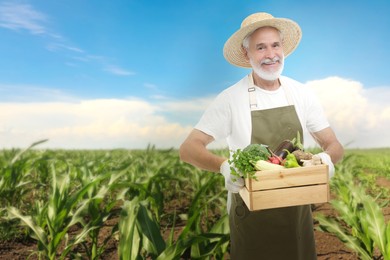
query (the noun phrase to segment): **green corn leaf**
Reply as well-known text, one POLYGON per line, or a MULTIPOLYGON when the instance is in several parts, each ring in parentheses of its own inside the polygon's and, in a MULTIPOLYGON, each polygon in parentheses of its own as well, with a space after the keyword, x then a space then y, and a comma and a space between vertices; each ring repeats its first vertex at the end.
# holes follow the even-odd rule
POLYGON ((217 250, 220 250, 221 258, 227 253, 229 246, 230 236, 229 215, 225 214, 216 222, 210 230, 210 233, 220 234, 227 235, 221 237, 217 239, 211 239, 210 242, 218 242, 215 244, 215 248, 213 253, 216 253, 217 250))
POLYGON ((230 234, 229 220, 229 216, 230 215, 226 214, 222 216, 221 216, 219 220, 214 224, 210 230, 210 233, 225 234, 230 234))
POLYGON ((166 248, 156 259, 157 260, 168 260, 166 259, 175 260, 179 260, 181 255, 183 254, 188 247, 188 245, 184 239, 179 239, 176 243, 166 248))
POLYGON ((202 245, 199 243, 193 243, 191 246, 191 259, 197 259, 201 258, 202 255, 204 250, 203 245, 202 245))
MULTIPOLYGON (((177 242, 174 244, 166 248, 156 259, 157 260, 165 260, 169 259, 176 260, 180 259, 180 258, 187 249, 187 248, 192 247, 190 246, 196 243, 197 237, 191 237, 187 238, 178 238, 177 242)), ((199 238, 197 242, 201 242, 199 238)))
POLYGON ((72 243, 66 243, 65 242, 66 246, 61 253, 61 259, 65 259, 65 258, 70 251, 74 248, 74 246, 84 241, 85 239, 91 231, 98 228, 99 227, 91 227, 85 226, 87 227, 84 227, 81 233, 77 234, 77 236, 73 239, 72 243))
POLYGON ((228 234, 221 234, 206 233, 195 236, 192 240, 190 240, 192 244, 191 249, 191 258, 194 259, 204 259, 213 255, 217 254, 217 252, 221 249, 221 245, 224 244, 228 244, 228 243, 230 239, 230 235, 228 234))
POLYGON ((173 243, 174 239, 174 235, 176 223, 176 218, 177 214, 176 213, 176 209, 174 210, 173 221, 172 226, 170 232, 166 246, 171 246, 173 243))
POLYGON ((136 220, 139 208, 139 203, 137 197, 131 201, 125 201, 121 212, 119 224, 119 229, 120 235, 118 251, 119 257, 120 260, 133 260, 138 258, 139 251, 140 247, 140 236, 138 231, 136 227, 136 220))
POLYGON ((53 246, 52 247, 53 252, 55 252, 57 248, 61 242, 64 237, 67 233, 68 230, 66 229, 62 229, 61 231, 54 234, 53 233, 52 241, 50 241, 49 245, 53 246))
POLYGON ((349 204, 349 205, 340 200, 333 200, 332 202, 331 200, 331 205, 341 214, 339 214, 341 219, 346 222, 347 225, 351 227, 359 228, 359 221, 358 217, 355 213, 354 211, 355 209, 351 207, 351 204, 349 204))
POLYGON ((150 215, 151 215, 145 207, 141 203, 139 206, 138 216, 137 214, 137 220, 141 228, 140 232, 142 232, 148 239, 151 243, 151 245, 153 249, 153 253, 157 255, 158 255, 165 249, 166 245, 164 240, 162 236, 161 235, 159 226, 157 222, 152 219, 150 215))
POLYGON ((45 140, 42 140, 35 142, 25 149, 21 151, 12 159, 11 164, 14 164, 21 156, 22 155, 29 150, 38 145, 47 141, 49 140, 47 139, 43 139, 45 140))
POLYGON ((224 243, 229 242, 230 236, 226 234, 218 234, 206 233, 204 234, 191 236, 191 237, 180 239, 173 245, 165 249, 155 260, 162 260, 171 259, 175 260, 180 258, 187 249, 191 247, 191 259, 200 259, 204 258, 213 254, 220 243, 224 243), (221 242, 208 243, 209 241, 215 239, 221 242), (205 245, 201 245, 203 242, 205 245))
POLYGON ((32 216, 26 216, 22 215, 20 211, 17 208, 13 207, 8 207, 7 210, 11 218, 17 218, 21 220, 24 225, 28 226, 34 233, 37 238, 41 243, 43 246, 47 248, 47 243, 48 241, 45 233, 43 229, 39 226, 35 224, 31 217, 32 216))
POLYGON ((200 211, 196 211, 198 212, 194 212, 194 213, 187 221, 186 226, 185 226, 180 234, 178 239, 181 240, 187 237, 188 234, 195 231, 195 227, 199 226, 199 224, 201 220, 201 216, 200 211))
POLYGON ((334 208, 338 211, 340 217, 339 218, 343 220, 351 229, 352 235, 360 240, 364 245, 367 252, 371 255, 373 251, 373 242, 366 231, 367 223, 364 218, 361 217, 361 212, 364 211, 361 206, 356 206, 357 202, 361 200, 360 198, 361 196, 358 190, 352 185, 346 192, 348 195, 348 199, 342 200, 333 200, 331 203, 334 208), (348 204, 344 202, 345 200, 348 204))
POLYGON ((365 214, 362 215, 367 219, 368 225, 368 229, 369 233, 368 234, 382 253, 385 254, 386 248, 386 236, 385 238, 386 231, 386 227, 385 223, 384 216, 381 209, 375 201, 369 196, 365 196, 363 201, 364 209, 365 214))
POLYGON ((78 205, 78 208, 72 213, 68 212, 70 218, 71 215, 71 219, 67 225, 68 228, 76 224, 77 223, 84 225, 83 213, 88 206, 91 200, 89 199, 87 200, 81 200, 78 205))
POLYGON ((371 255, 363 248, 361 246, 357 238, 349 235, 347 231, 340 226, 335 220, 330 218, 327 218, 323 215, 319 214, 315 217, 319 222, 320 225, 319 228, 321 231, 328 232, 334 234, 348 247, 359 254, 360 258, 364 260, 370 260, 372 259, 372 255, 371 255))
POLYGON ((368 219, 363 215, 365 215, 365 211, 361 211, 357 214, 355 215, 359 216, 360 222, 360 228, 358 229, 352 229, 355 233, 352 234, 357 237, 363 242, 365 246, 367 251, 371 254, 373 254, 374 246, 374 242, 369 234, 369 226, 370 224, 368 219))
POLYGON ((199 188, 192 201, 191 206, 189 209, 188 213, 190 216, 194 214, 196 212, 200 210, 198 209, 203 207, 202 206, 201 201, 206 197, 205 194, 206 192, 216 185, 217 181, 218 182, 220 181, 216 178, 213 178, 199 188))
POLYGON ((384 259, 389 260, 390 260, 390 220, 387 224, 386 233, 387 244, 386 251, 386 255, 384 255, 384 257, 388 257, 384 259))

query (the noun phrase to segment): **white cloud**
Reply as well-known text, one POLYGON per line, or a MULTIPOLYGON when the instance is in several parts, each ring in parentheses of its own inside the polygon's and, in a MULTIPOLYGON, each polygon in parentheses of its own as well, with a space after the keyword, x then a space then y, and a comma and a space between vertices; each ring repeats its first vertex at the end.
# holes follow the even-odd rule
POLYGON ((62 43, 54 42, 55 43, 51 43, 47 44, 46 48, 50 51, 57 52, 55 51, 65 50, 78 53, 83 53, 85 52, 81 49, 77 47, 69 46, 71 45, 66 45, 62 43))
MULTIPOLYGON (((214 96, 189 100, 171 100, 167 98, 154 100, 150 102, 139 99, 104 99, 75 101, 75 99, 59 99, 55 102, 45 102, 27 103, 22 101, 6 102, 0 102, 0 148, 25 147, 41 139, 50 139, 47 143, 41 145, 41 147, 62 148, 87 148, 91 149, 102 148, 146 148, 149 143, 161 148, 178 147, 188 134, 214 96)), ((348 148, 357 147, 363 148, 372 147, 390 147, 390 136, 387 131, 390 127, 390 106, 388 102, 390 95, 390 87, 382 87, 366 89, 358 82, 335 77, 307 82, 318 94, 331 124, 343 144, 351 143, 348 148)), ((220 143, 213 147, 225 145, 220 143)))
POLYGON ((381 147, 385 146, 390 147, 390 135, 387 133, 390 128, 390 87, 386 87, 364 88, 362 84, 356 81, 344 79, 337 77, 330 77, 325 79, 307 82, 306 84, 314 89, 317 93, 331 124, 340 140, 344 145, 348 144, 348 147, 358 147, 362 148, 371 147, 381 147))
POLYGON ((32 100, 39 101, 48 101, 52 100, 61 101, 72 102, 78 100, 74 97, 71 97, 66 93, 59 89, 53 88, 46 88, 41 86, 29 85, 17 85, 1 84, 0 82, 0 102, 31 102, 32 100))
POLYGON ((42 146, 56 148, 144 148, 149 144, 155 144, 159 147, 177 147, 190 130, 191 126, 183 126, 178 123, 171 123, 157 113, 159 108, 141 100, 126 100, 103 99, 84 101, 73 103, 58 102, 36 103, 0 103, 0 129, 0 143, 3 148, 20 147, 25 147, 34 142, 43 139, 50 139, 42 146))
POLYGON ((31 5, 6 2, 1 4, 0 5, 0 26, 8 29, 17 30, 26 30, 32 34, 46 34, 47 30, 44 25, 47 19, 45 15, 35 10, 31 5))
POLYGON ((124 69, 117 66, 111 65, 107 65, 104 70, 112 74, 120 76, 125 76, 134 75, 135 73, 135 72, 127 70, 124 69))

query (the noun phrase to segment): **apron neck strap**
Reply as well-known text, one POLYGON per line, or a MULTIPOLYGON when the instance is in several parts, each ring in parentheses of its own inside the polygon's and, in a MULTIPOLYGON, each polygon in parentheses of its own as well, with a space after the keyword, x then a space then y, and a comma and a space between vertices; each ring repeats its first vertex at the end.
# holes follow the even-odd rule
MULTIPOLYGON (((256 91, 256 86, 254 83, 252 72, 248 76, 248 85, 249 103, 251 111, 254 110, 256 110, 258 106, 257 104, 256 91)), ((285 94, 288 104, 289 105, 293 105, 293 102, 290 90, 283 84, 281 84, 281 86, 285 94)))
POLYGON ((248 75, 248 85, 249 103, 251 111, 257 109, 257 104, 256 91, 256 87, 254 84, 253 76, 253 72, 248 75))

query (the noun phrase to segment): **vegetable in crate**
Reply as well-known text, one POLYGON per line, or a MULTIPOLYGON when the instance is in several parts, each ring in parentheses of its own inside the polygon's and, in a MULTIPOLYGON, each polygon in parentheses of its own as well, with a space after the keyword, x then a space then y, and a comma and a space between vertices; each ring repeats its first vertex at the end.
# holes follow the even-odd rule
POLYGON ((282 158, 277 156, 273 154, 273 155, 269 157, 267 161, 274 164, 281 165, 283 160, 282 158))
POLYGON ((279 145, 275 150, 274 148, 273 154, 280 158, 285 159, 289 153, 291 153, 297 150, 303 150, 303 145, 301 142, 301 137, 299 131, 297 132, 297 136, 291 140, 286 139, 281 143, 279 145))
POLYGON ((299 165, 297 160, 294 154, 289 152, 288 153, 288 154, 284 162, 284 167, 287 168, 291 168, 300 167, 300 165, 299 165))
POLYGON ((229 164, 232 165, 231 170, 232 174, 238 177, 250 178, 254 178, 256 170, 254 166, 255 163, 260 160, 267 160, 271 155, 270 151, 268 150, 268 146, 263 144, 251 144, 242 150, 238 149, 233 153, 232 158, 229 160, 229 164))
POLYGON ((301 159, 302 165, 302 166, 306 167, 307 166, 313 166, 322 164, 322 162, 320 156, 318 154, 311 156, 311 159, 305 160, 306 159, 301 159))
POLYGON ((298 150, 293 151, 292 154, 294 154, 295 157, 299 164, 300 165, 302 166, 304 161, 311 160, 313 155, 312 153, 303 151, 303 150, 298 149, 298 150))
MULTIPOLYGON (((301 137, 299 132, 298 130, 297 135, 297 136, 290 141, 289 140, 285 140, 285 141, 281 143, 277 149, 282 149, 280 148, 285 147, 287 148, 283 150, 284 154, 283 155, 285 159, 290 153, 294 155, 296 160, 300 167, 305 163, 305 166, 311 164, 311 160, 313 155, 312 153, 306 152, 304 150, 303 145, 301 142, 301 137), (310 159, 310 163, 308 162, 310 159), (287 143, 290 142, 290 144, 287 143)), ((292 156, 290 157, 291 160, 292 161, 288 163, 286 168, 297 167, 294 162, 292 156)), ((282 153, 278 150, 277 151, 278 153, 282 153)))
POLYGON ((256 170, 260 171, 267 170, 277 170, 284 169, 284 166, 267 161, 262 160, 258 160, 255 164, 254 166, 256 170))
POLYGON ((295 148, 293 141, 289 140, 285 140, 281 143, 280 143, 278 147, 273 151, 274 155, 275 155, 283 159, 285 159, 288 154, 288 152, 292 152, 296 149, 295 148))

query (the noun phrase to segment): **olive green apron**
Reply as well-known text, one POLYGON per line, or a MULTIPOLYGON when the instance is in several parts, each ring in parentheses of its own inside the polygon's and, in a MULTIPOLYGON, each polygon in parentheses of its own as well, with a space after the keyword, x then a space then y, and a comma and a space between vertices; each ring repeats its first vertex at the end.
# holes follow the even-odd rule
MULTIPOLYGON (((232 198, 229 217, 230 221, 231 243, 230 253, 231 259, 238 260, 250 260, 254 259, 275 260, 307 260, 316 259, 316 256, 312 217, 310 205, 288 207, 253 211, 250 212, 238 193, 232 194, 232 198)), ((289 102, 289 106, 263 110, 256 110, 256 100, 252 76, 250 74, 250 85, 248 88, 250 99, 252 127, 251 143, 266 144, 273 150, 285 139, 291 139, 297 136, 297 131, 299 131, 302 138, 302 128, 295 109, 290 100, 290 96, 286 87, 283 87, 289 102)))

